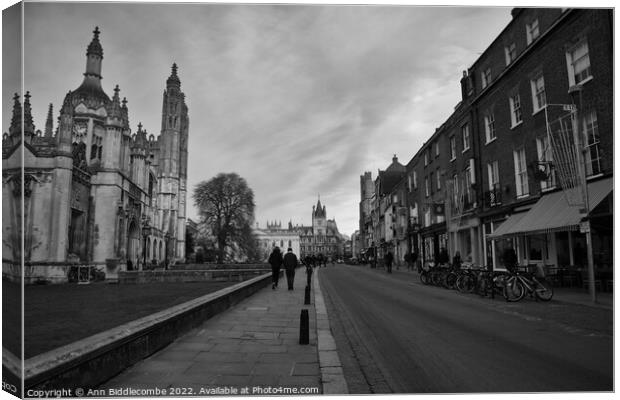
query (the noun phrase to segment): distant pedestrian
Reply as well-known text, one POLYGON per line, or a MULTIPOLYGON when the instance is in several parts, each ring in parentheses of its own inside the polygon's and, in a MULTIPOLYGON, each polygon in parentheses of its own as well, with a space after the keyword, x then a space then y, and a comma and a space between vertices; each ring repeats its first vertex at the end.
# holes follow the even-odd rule
POLYGON ((506 269, 511 272, 515 271, 517 267, 518 262, 518 258, 516 253, 512 246, 508 246, 504 251, 502 257, 503 263, 506 269))
POLYGON ((458 250, 455 254, 455 255, 452 260, 452 268, 457 270, 461 268, 462 261, 461 258, 460 253, 458 250))
POLYGON ((286 253, 283 258, 283 263, 287 279, 288 286, 288 290, 294 290, 293 285, 294 284, 295 270, 298 265, 298 261, 297 256, 293 253, 292 248, 289 247, 286 253))
POLYGON ((441 266, 449 263, 449 256, 447 251, 445 247, 442 247, 439 252, 436 258, 435 262, 436 266, 441 266))
POLYGON ((387 252, 384 257, 384 259, 386 267, 388 273, 392 273, 392 264, 394 257, 391 251, 387 251, 387 252))
POLYGON ((313 269, 311 265, 307 264, 306 265, 307 282, 307 286, 310 286, 311 284, 311 279, 313 271, 313 269))
POLYGON ((278 286, 280 271, 281 267, 283 263, 283 257, 279 247, 276 246, 273 250, 269 257, 268 261, 271 266, 272 270, 272 289, 275 290, 278 286))
POLYGON ((412 260, 412 256, 411 252, 408 251, 404 256, 404 261, 407 266, 407 269, 408 271, 413 269, 412 260))

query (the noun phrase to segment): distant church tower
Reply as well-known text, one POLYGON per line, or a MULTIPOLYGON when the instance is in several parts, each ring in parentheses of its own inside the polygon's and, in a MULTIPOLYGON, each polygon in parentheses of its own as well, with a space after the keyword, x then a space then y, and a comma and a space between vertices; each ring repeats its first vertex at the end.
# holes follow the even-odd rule
POLYGON ((322 206, 320 200, 320 196, 316 206, 313 206, 312 220, 312 224, 313 232, 316 237, 318 235, 325 236, 326 234, 327 225, 326 220, 326 210, 325 206, 322 206))
POLYGON ((180 90, 181 83, 177 73, 177 66, 175 62, 172 66, 172 72, 166 83, 166 89, 163 94, 163 99, 161 133, 159 140, 160 153, 159 158, 159 200, 158 204, 161 210, 163 229, 172 239, 176 238, 176 243, 167 243, 168 259, 172 260, 185 261, 185 240, 187 164, 187 149, 189 118, 184 93, 180 90))

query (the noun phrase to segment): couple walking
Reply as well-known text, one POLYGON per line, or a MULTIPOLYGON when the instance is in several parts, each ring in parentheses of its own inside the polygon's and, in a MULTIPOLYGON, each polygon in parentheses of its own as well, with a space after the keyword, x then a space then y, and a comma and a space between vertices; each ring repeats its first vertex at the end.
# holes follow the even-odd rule
POLYGON ((281 266, 284 265, 288 286, 288 290, 293 290, 293 286, 295 274, 295 270, 298 265, 298 261, 297 256, 293 253, 292 248, 287 248, 287 253, 283 256, 279 248, 280 247, 275 247, 269 257, 268 261, 272 269, 272 289, 276 289, 278 285, 280 270, 281 266))

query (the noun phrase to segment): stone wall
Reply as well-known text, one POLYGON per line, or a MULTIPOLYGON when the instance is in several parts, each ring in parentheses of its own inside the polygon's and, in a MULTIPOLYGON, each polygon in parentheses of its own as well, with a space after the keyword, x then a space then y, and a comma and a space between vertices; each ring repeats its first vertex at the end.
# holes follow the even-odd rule
POLYGON ((228 269, 206 270, 164 270, 142 271, 122 271, 118 273, 118 282, 121 284, 136 284, 158 282, 194 282, 217 281, 236 281, 240 282, 256 276, 267 273, 270 269, 263 268, 261 269, 228 269))

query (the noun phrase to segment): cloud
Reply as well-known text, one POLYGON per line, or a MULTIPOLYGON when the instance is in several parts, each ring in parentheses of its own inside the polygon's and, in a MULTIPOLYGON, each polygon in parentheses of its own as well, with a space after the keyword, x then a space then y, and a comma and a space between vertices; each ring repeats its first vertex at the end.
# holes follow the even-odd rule
MULTIPOLYGON (((130 121, 134 129, 140 120, 150 133, 159 134, 162 95, 172 62, 177 63, 190 114, 188 187, 223 172, 238 172, 255 191, 258 221, 279 220, 310 224, 312 207, 319 192, 331 218, 336 218, 341 231, 351 234, 357 227, 360 174, 387 168, 394 153, 405 165, 421 145, 450 114, 460 95, 459 75, 495 37, 510 18, 509 9, 488 8, 280 5, 73 3, 26 3, 26 85, 32 93, 36 125, 44 126, 48 102, 54 102, 56 113, 66 92, 79 87, 85 63, 85 50, 96 24, 102 30, 104 89, 109 93, 117 82, 129 102, 130 121), (55 60, 50 64, 36 60, 55 60)), ((189 216, 197 217, 190 196, 189 216)), ((8 128, 6 104, 2 123, 8 128)))

